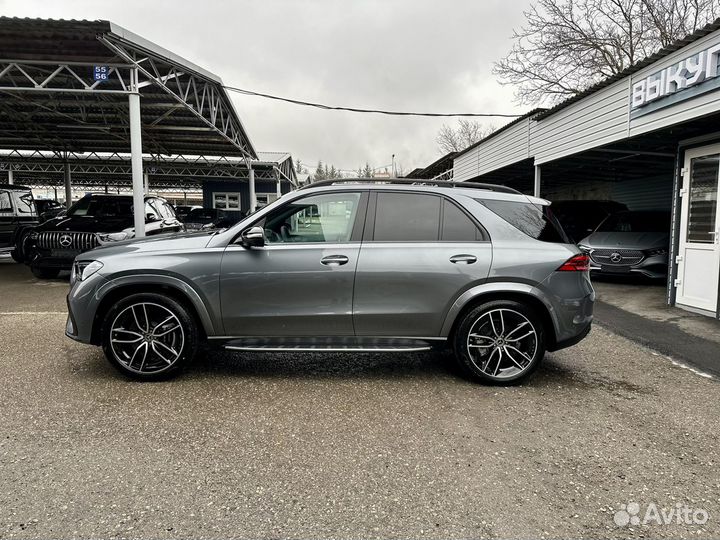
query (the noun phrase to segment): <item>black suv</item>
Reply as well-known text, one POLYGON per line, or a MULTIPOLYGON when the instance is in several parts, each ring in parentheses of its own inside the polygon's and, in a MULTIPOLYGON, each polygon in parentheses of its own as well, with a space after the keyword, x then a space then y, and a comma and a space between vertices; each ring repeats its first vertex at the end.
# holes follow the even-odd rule
POLYGON ((5 184, 0 184, 0 253, 10 253, 14 260, 20 262, 23 258, 23 245, 27 236, 38 223, 38 217, 33 200, 32 192, 29 187, 5 184))
POLYGON ((227 228, 238 222, 244 215, 241 211, 228 211, 217 209, 198 208, 193 210, 187 215, 183 221, 187 230, 195 230, 202 229, 202 230, 227 228))
MULTIPOLYGON (((49 220, 37 226, 26 242, 26 260, 35 276, 41 278, 52 278, 57 276, 61 270, 70 270, 74 259, 77 255, 101 245, 129 239, 135 237, 133 210, 133 199, 131 195, 88 194, 70 207, 65 214, 49 220)), ((183 231, 183 225, 177 218, 171 205, 161 198, 152 196, 145 196, 146 235, 183 231)))

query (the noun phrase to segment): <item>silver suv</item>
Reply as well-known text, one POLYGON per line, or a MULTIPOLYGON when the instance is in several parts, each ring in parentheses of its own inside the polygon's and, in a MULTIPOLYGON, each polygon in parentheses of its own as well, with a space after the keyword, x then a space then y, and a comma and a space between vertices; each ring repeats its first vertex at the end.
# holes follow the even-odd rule
POLYGON ((176 374, 191 361, 203 340, 233 351, 409 352, 450 345, 465 372, 479 381, 504 384, 523 380, 535 370, 545 353, 578 343, 590 331, 594 293, 589 277, 589 259, 566 236, 549 211, 549 203, 501 186, 442 182, 344 180, 323 182, 292 192, 228 229, 122 242, 83 253, 75 259, 68 298, 69 315, 65 334, 76 340, 102 346, 109 361, 126 376, 148 381, 176 374))

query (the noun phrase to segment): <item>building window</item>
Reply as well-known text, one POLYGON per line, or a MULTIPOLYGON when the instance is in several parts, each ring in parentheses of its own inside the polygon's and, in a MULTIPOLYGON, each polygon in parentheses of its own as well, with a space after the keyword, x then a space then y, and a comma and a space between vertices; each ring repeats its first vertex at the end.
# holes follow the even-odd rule
POLYGON ((257 207, 258 209, 268 205, 278 199, 277 193, 256 193, 257 207))
POLYGON ((240 202, 241 198, 239 193, 213 193, 213 208, 231 211, 240 211, 241 207, 240 202))

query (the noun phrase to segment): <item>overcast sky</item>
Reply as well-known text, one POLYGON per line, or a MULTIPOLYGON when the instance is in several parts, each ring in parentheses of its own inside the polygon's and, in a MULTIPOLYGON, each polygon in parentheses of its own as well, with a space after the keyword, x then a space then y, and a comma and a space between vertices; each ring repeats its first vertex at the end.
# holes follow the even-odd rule
MULTIPOLYGON (((521 25, 528 0, 397 0, 259 0, 255 1, 179 0, 0 0, 0 13, 9 16, 88 19, 108 19, 216 73, 228 85, 315 102, 355 107, 440 112, 526 112, 513 103, 512 89, 498 85, 491 73, 491 64, 510 49, 512 29, 521 25)), ((343 169, 354 169, 368 161, 374 168, 390 163, 392 153, 405 171, 428 164, 441 155, 434 140, 442 122, 454 124, 456 119, 411 118, 324 111, 234 94, 235 104, 257 150, 287 150, 313 169, 319 158, 343 169)), ((508 119, 497 119, 493 125, 502 126, 508 119)))

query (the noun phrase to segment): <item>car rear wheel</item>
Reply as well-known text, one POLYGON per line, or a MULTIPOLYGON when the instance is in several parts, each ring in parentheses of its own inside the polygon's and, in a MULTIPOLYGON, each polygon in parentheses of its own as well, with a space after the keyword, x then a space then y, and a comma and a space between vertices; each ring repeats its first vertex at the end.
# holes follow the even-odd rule
POLYGON ((42 279, 52 279, 57 278, 61 270, 57 268, 48 268, 37 266, 31 266, 31 271, 33 275, 37 278, 42 279))
POLYGON ((523 381, 536 370, 545 353, 545 338, 542 322, 534 311, 524 304, 513 301, 491 301, 470 310, 461 321, 455 336, 453 344, 456 358, 465 372, 478 381, 494 384, 514 384, 523 381))
POLYGON ((127 376, 135 379, 148 381, 165 379, 176 375, 191 362, 197 351, 198 331, 195 319, 186 307, 172 298, 160 294, 143 293, 132 295, 117 302, 107 313, 104 320, 102 334, 102 344, 105 355, 114 367, 127 376))

